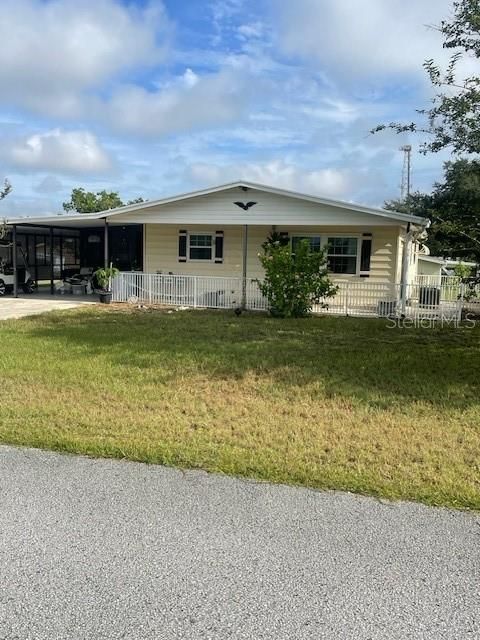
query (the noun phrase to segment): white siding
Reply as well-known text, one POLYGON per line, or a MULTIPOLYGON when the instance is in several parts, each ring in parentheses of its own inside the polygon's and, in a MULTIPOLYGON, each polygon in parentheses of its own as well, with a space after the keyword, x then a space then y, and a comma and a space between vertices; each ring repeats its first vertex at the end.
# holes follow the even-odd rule
MULTIPOLYGON (((149 224, 145 226, 145 271, 152 273, 159 271, 165 273, 213 276, 242 276, 242 226, 202 225, 171 225, 149 224), (216 264, 212 262, 195 261, 183 263, 178 261, 178 234, 180 229, 186 229, 190 233, 203 231, 214 234, 216 230, 224 230, 224 260, 222 264, 216 264)), ((291 235, 309 233, 317 233, 323 237, 337 234, 352 234, 360 237, 367 232, 372 234, 371 274, 369 280, 375 282, 395 282, 397 272, 399 227, 363 227, 303 226, 299 227, 276 225, 277 231, 287 232, 291 235)), ((255 226, 248 229, 247 276, 251 278, 262 277, 262 270, 258 256, 262 251, 261 246, 271 231, 271 226, 255 226)), ((342 276, 341 279, 364 280, 358 276, 342 276)))
POLYGON ((229 227, 224 230, 224 261, 220 264, 204 261, 178 262, 178 242, 179 230, 185 228, 191 233, 206 232, 214 234, 216 230, 223 230, 219 227, 214 227, 207 225, 190 225, 186 227, 167 225, 150 224, 145 226, 145 271, 152 273, 159 271, 166 273, 213 276, 237 276, 242 274, 242 227, 229 227))
POLYGON ((148 223, 213 225, 218 228, 225 224, 234 225, 287 225, 298 224, 305 225, 354 226, 360 225, 364 227, 380 225, 394 227, 399 225, 398 221, 377 215, 357 212, 343 207, 314 203, 297 198, 274 194, 254 189, 245 192, 238 188, 223 191, 196 197, 115 216, 114 223, 148 223), (244 203, 256 201, 256 205, 245 211, 234 204, 235 200, 244 203))

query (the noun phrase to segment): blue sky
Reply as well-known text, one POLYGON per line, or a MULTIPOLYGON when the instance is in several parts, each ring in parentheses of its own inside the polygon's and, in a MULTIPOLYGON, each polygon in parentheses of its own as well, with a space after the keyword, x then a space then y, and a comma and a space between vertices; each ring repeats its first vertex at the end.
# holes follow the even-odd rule
MULTIPOLYGON (((123 2, 116 0, 2 0, 0 67, 0 174, 10 179, 15 190, 0 205, 0 215, 58 213, 73 187, 118 190, 124 199, 140 196, 150 199, 237 179, 246 179, 336 198, 380 205, 384 200, 398 196, 402 162, 399 147, 409 140, 417 151, 420 141, 388 132, 371 137, 369 129, 380 122, 415 119, 415 108, 427 105, 431 90, 421 64, 428 56, 446 61, 439 34, 431 27, 448 15, 452 4, 447 0, 295 0, 178 0, 123 2)), ((413 153, 413 188, 426 189, 439 177, 446 154, 425 156, 413 153)))

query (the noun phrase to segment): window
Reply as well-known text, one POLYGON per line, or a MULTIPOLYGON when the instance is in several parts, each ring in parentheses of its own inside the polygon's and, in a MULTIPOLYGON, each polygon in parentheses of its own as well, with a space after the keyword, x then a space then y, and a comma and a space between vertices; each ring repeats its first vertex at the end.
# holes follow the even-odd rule
POLYGON ((321 240, 320 236, 292 236, 292 252, 295 252, 296 248, 300 242, 304 240, 308 240, 310 244, 310 251, 315 252, 319 252, 321 248, 321 240))
POLYGON ((188 236, 189 242, 189 260, 205 260, 212 261, 213 236, 209 234, 191 234, 188 236))
POLYGON ((328 268, 330 272, 338 274, 357 274, 358 239, 354 237, 333 237, 328 239, 328 268))

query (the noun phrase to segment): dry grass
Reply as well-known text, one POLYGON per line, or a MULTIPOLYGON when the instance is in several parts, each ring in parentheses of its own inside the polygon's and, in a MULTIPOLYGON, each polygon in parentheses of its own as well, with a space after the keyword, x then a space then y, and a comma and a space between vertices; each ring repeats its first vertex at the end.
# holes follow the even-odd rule
POLYGON ((326 318, 284 321, 257 315, 236 316, 212 312, 168 312, 94 307, 1 323, 2 348, 0 356, 0 440, 9 443, 205 469, 315 487, 343 489, 391 498, 404 498, 464 508, 480 508, 480 329, 400 330, 387 328, 385 321, 326 318))

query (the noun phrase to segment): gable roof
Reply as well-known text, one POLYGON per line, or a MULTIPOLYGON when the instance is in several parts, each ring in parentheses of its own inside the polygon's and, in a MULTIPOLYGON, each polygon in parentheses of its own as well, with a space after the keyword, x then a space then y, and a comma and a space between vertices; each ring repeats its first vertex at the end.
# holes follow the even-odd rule
POLYGON ((253 189, 277 195, 305 201, 360 213, 369 214, 385 218, 427 227, 429 223, 428 219, 416 216, 358 204, 311 195, 247 181, 236 181, 195 191, 183 193, 161 199, 128 205, 92 214, 70 214, 51 216, 24 217, 6 220, 9 224, 30 222, 32 224, 36 222, 61 224, 66 221, 72 222, 76 220, 91 221, 106 219, 117 215, 134 212, 207 195, 235 188, 253 189))

